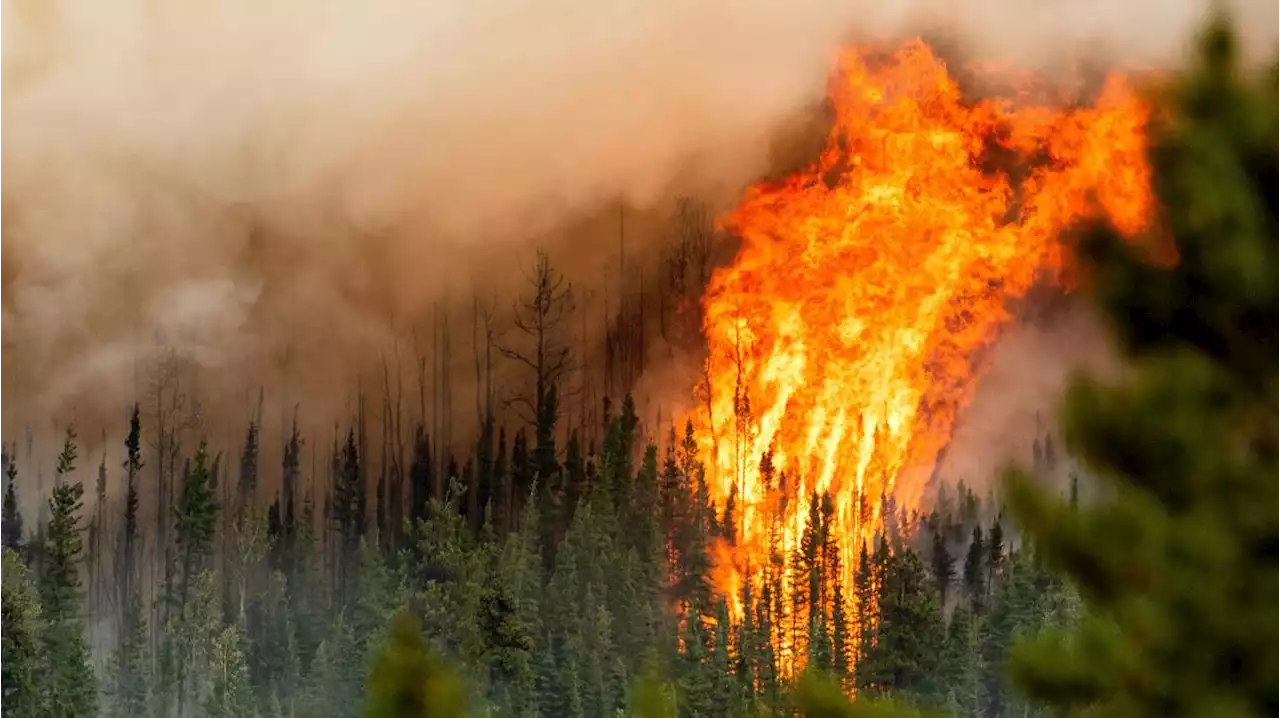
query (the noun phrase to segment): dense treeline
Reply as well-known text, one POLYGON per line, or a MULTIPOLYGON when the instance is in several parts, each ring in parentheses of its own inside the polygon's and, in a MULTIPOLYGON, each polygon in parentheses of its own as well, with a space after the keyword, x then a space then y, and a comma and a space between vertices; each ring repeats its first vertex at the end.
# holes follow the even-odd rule
MULTIPOLYGON (((495 491, 476 514, 456 473, 442 497, 434 497, 427 441, 420 440, 410 472, 410 499, 400 526, 386 505, 371 506, 355 430, 332 449, 326 505, 319 516, 309 500, 289 504, 302 436, 290 436, 279 471, 283 492, 265 511, 217 502, 218 463, 203 443, 183 464, 181 490, 170 518, 173 543, 158 609, 164 630, 151 633, 138 584, 136 498, 145 428, 135 410, 124 441, 129 490, 118 538, 97 543, 120 553, 118 614, 89 619, 115 623, 116 645, 96 679, 85 638, 81 484, 60 478, 76 468, 76 436, 68 431, 45 523, 23 535, 12 488, 21 481, 16 462, 8 461, 5 603, 6 711, 47 704, 53 714, 172 715, 358 715, 365 700, 365 678, 388 638, 387 622, 402 607, 418 618, 430 643, 458 669, 471 706, 512 715, 607 715, 626 707, 632 682, 651 668, 676 677, 681 715, 742 715, 762 709, 775 714, 786 707, 790 660, 778 647, 804 645, 808 663, 834 672, 849 689, 890 693, 976 715, 1024 714, 1022 705, 1006 691, 1001 665, 1013 638, 1068 619, 1076 609, 1073 593, 1007 542, 997 509, 963 487, 941 490, 929 515, 894 510, 879 542, 862 549, 852 586, 841 585, 829 500, 813 513, 800 549, 772 561, 797 565, 811 581, 786 589, 777 570, 758 595, 721 596, 711 584, 711 547, 731 535, 731 518, 710 503, 691 425, 659 445, 637 445, 639 422, 629 397, 609 420, 599 457, 571 445, 541 457, 555 465, 541 469, 521 433, 492 458, 495 491), (735 598, 751 609, 735 625, 727 601, 735 598), (856 604, 878 606, 875 615, 844 610, 856 604), (788 607, 808 605, 804 627, 788 607)), ((240 456, 241 487, 254 476, 257 427, 251 424, 240 456)))

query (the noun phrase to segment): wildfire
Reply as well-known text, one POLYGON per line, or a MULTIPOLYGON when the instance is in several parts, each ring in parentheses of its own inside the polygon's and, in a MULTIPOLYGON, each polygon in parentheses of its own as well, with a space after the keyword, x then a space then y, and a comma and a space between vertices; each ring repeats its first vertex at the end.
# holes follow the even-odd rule
POLYGON ((850 50, 841 54, 829 94, 836 118, 825 151, 813 166, 778 183, 754 186, 722 223, 744 242, 734 264, 715 273, 703 303, 709 354, 703 407, 696 417, 712 495, 722 509, 733 502, 736 541, 718 550, 719 587, 740 616, 740 586, 761 581, 772 541, 789 558, 799 545, 815 495, 830 494, 845 586, 856 563, 860 541, 872 537, 880 520, 881 496, 892 495, 898 507, 917 507, 925 483, 981 368, 980 352, 1010 317, 1008 305, 1043 278, 1060 279, 1066 257, 1058 233, 1080 218, 1103 211, 1122 232, 1138 233, 1154 213, 1143 143, 1148 108, 1119 77, 1108 80, 1092 106, 1071 108, 1005 100, 966 101, 945 66, 924 42, 915 40, 886 55, 850 50))

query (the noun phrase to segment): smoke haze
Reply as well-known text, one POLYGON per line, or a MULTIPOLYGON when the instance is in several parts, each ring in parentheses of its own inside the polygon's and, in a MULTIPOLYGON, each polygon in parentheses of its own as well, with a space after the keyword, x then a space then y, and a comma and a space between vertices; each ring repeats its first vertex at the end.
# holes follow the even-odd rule
MULTIPOLYGON (((412 322, 449 291, 469 294, 479 276, 489 291, 509 290, 536 244, 557 247, 569 268, 591 268, 615 242, 594 232, 562 232, 618 201, 643 210, 684 191, 724 202, 770 167, 770 140, 779 128, 820 99, 832 48, 844 38, 945 31, 964 51, 1043 68, 1088 55, 1113 65, 1160 66, 1175 63, 1208 0, 1025 3, 1017 0, 899 0, 893 3, 822 0, 619 0, 603 3, 568 0, 445 0, 433 2, 260 0, 184 3, 150 0, 36 2, 16 0, 4 4, 3 324, 5 419, 28 410, 54 411, 90 394, 130 396, 135 366, 163 343, 210 367, 251 366, 293 351, 299 386, 330 380, 356 353, 387 338, 395 323, 412 322)), ((1251 44, 1269 52, 1274 46, 1277 6, 1256 0, 1237 0, 1251 44)))

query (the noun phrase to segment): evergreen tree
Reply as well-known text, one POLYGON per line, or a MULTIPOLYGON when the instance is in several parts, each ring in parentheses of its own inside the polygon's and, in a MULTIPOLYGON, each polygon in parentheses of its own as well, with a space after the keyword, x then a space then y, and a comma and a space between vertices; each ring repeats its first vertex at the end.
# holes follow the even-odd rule
POLYGON ((985 673, 982 652, 982 617, 977 611, 977 605, 971 602, 961 602, 954 611, 948 626, 943 670, 947 706, 955 716, 974 716, 983 715, 986 704, 984 679, 985 673))
POLYGON ((284 447, 282 458, 281 489, 281 503, 283 504, 280 517, 282 529, 280 533, 282 537, 281 550, 284 556, 296 561, 297 539, 299 528, 297 524, 297 507, 299 499, 298 494, 301 477, 301 455, 303 442, 298 426, 296 415, 292 424, 289 438, 284 447))
POLYGON ((868 688, 874 685, 874 675, 868 660, 875 642, 878 617, 877 602, 879 578, 878 565, 873 562, 865 541, 860 546, 858 564, 855 575, 856 627, 855 637, 857 650, 855 663, 856 683, 859 688, 868 688))
POLYGON ((48 668, 46 705, 53 716, 91 716, 96 709, 97 697, 82 613, 85 608, 80 572, 84 551, 80 520, 84 490, 82 483, 68 481, 77 460, 75 432, 68 427, 62 450, 57 461, 55 486, 48 503, 50 516, 40 579, 42 608, 47 622, 44 647, 48 668))
POLYGON ((3 527, 2 534, 3 547, 15 551, 20 551, 23 538, 23 520, 18 505, 16 493, 17 468, 16 462, 6 454, 6 464, 5 473, 6 483, 3 501, 3 512, 0 516, 0 523, 3 527))
POLYGON ((551 648, 541 641, 545 635, 540 608, 544 585, 542 557, 539 548, 540 518, 536 502, 527 502, 519 530, 508 535, 497 558, 497 563, 491 580, 495 584, 485 601, 487 634, 494 637, 489 657, 491 679, 502 693, 503 702, 517 715, 535 715, 539 697, 539 680, 537 660, 551 648))
POLYGON ((433 483, 433 465, 429 438, 423 426, 419 425, 416 432, 410 474, 411 518, 415 522, 425 519, 433 483))
POLYGON ((938 591, 940 604, 945 607, 947 602, 948 592, 955 575, 955 559, 949 552, 944 534, 941 530, 935 530, 932 537, 932 548, 931 552, 933 575, 938 591))
POLYGON ((966 595, 972 603, 978 606, 984 605, 986 591, 985 574, 986 553, 983 534, 981 526, 975 525, 966 555, 962 575, 963 587, 966 595))
POLYGON ((356 430, 351 428, 340 451, 335 445, 333 458, 334 470, 334 484, 331 496, 331 519, 336 532, 339 551, 337 561, 339 594, 346 600, 350 598, 347 582, 354 569, 357 551, 367 530, 366 493, 356 430))
POLYGON ((940 605, 929 584, 929 578, 923 564, 913 551, 906 549, 890 556, 887 562, 882 587, 877 596, 878 622, 875 641, 863 657, 867 679, 863 684, 877 687, 886 692, 927 697, 939 672, 944 627, 940 605))
POLYGON ((110 705, 111 714, 120 718, 141 718, 147 715, 151 704, 149 679, 150 667, 150 657, 148 651, 148 628, 140 595, 134 593, 125 609, 118 646, 111 661, 108 692, 111 698, 110 705))
POLYGON ((177 543, 176 595, 171 597, 173 612, 169 616, 168 639, 174 642, 172 657, 173 675, 178 711, 182 713, 191 694, 191 685, 197 678, 195 662, 201 658, 200 651, 213 638, 205 633, 210 613, 221 614, 208 605, 217 605, 210 570, 213 563, 217 525, 217 505, 206 441, 201 441, 193 461, 184 464, 182 491, 176 511, 175 532, 177 543), (177 636, 185 636, 185 640, 177 643, 177 636))
POLYGON ((0 713, 6 718, 33 718, 46 716, 48 661, 51 657, 44 652, 45 622, 36 585, 31 575, 16 552, 5 546, 0 571, 0 606, 3 629, 0 633, 3 659, 0 663, 0 713))
POLYGON ((350 625, 339 613, 330 627, 326 637, 318 646, 310 662, 304 690, 298 703, 298 716, 356 716, 360 714, 363 697, 362 682, 366 679, 364 657, 359 652, 350 625))
POLYGON ((986 591, 988 602, 997 587, 997 581, 1001 574, 1005 560, 1005 552, 1004 537, 1001 516, 996 516, 987 534, 988 538, 986 545, 987 556, 986 567, 986 591))
POLYGON ((130 420, 130 428, 125 441, 126 457, 123 465, 126 475, 125 513, 119 544, 119 562, 117 569, 120 588, 119 595, 122 614, 121 636, 129 635, 134 629, 127 620, 136 591, 140 591, 138 565, 139 537, 139 504, 138 480, 144 464, 141 453, 141 427, 138 404, 134 404, 130 420))
POLYGON ((1277 566, 1278 562, 1277 397, 1277 69, 1254 76, 1241 67, 1229 29, 1219 20, 1202 37, 1197 65, 1171 92, 1167 115, 1159 115, 1150 156, 1157 194, 1178 255, 1175 266, 1149 260, 1106 228, 1093 231, 1082 246, 1093 294, 1131 360, 1123 383, 1082 380, 1069 393, 1064 414, 1068 437, 1080 457, 1109 488, 1108 496, 1076 509, 1018 477, 1011 484, 1010 502, 1047 564, 1067 573, 1079 586, 1090 609, 1082 623, 1067 634, 1051 635, 1019 651, 1014 664, 1018 681, 1032 695, 1062 711, 1095 715, 1275 715, 1277 711, 1277 566))
POLYGON ((240 473, 237 488, 237 509, 249 506, 253 501, 257 491, 259 461, 259 426, 256 419, 249 422, 240 458, 240 473))

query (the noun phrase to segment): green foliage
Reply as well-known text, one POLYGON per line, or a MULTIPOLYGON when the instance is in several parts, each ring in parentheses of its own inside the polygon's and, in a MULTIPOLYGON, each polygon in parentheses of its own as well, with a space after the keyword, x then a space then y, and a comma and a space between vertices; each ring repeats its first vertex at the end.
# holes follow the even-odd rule
POLYGON ((1202 39, 1198 66, 1173 90, 1151 154, 1159 198, 1179 256, 1175 266, 1151 262, 1105 228, 1093 231, 1082 246, 1098 303, 1130 355, 1131 370, 1120 385, 1082 379, 1071 391, 1065 408, 1069 444, 1109 485, 1109 499, 1077 508, 1039 492, 1025 476, 1011 478, 1010 502, 1048 564, 1069 576, 1079 587, 1089 607, 1079 628, 1030 643, 1017 652, 1013 674, 1029 694, 1069 713, 1096 716, 1255 716, 1277 714, 1277 410, 1277 72, 1249 77, 1239 65, 1227 27, 1219 22, 1202 39))
POLYGON ((3 502, 3 511, 0 515, 0 535, 3 547, 18 551, 23 539, 23 519, 18 507, 16 491, 16 481, 18 473, 16 461, 5 452, 5 488, 3 502))
POLYGON ((97 690, 90 662, 89 647, 85 639, 82 612, 84 598, 80 575, 84 554, 79 515, 83 505, 84 486, 79 482, 69 482, 68 477, 74 470, 77 454, 74 431, 69 428, 56 467, 57 482, 49 500, 50 518, 43 553, 42 573, 40 577, 41 601, 46 622, 44 636, 45 665, 48 671, 44 679, 47 690, 44 697, 51 715, 58 716, 90 716, 96 709, 97 690))
POLYGON ((217 524, 217 501, 211 477, 207 444, 202 441, 193 462, 185 468, 180 504, 176 507, 176 529, 177 541, 182 550, 183 579, 187 584, 206 567, 212 555, 217 524))
POLYGON ((632 686, 628 701, 631 714, 634 718, 676 718, 678 705, 676 690, 671 683, 663 678, 655 662, 651 661, 641 675, 632 686))
POLYGON ((126 608, 122 625, 119 646, 111 661, 108 690, 110 710, 112 715, 122 718, 146 716, 150 702, 148 640, 148 629, 140 595, 135 593, 130 599, 126 608))
POLYGON ((211 649, 208 672, 210 683, 203 705, 204 714, 210 718, 253 718, 257 713, 252 687, 249 682, 248 667, 242 648, 242 640, 239 628, 228 626, 222 630, 214 640, 211 649))
POLYGON ((364 712, 365 718, 448 718, 464 716, 466 711, 465 695, 460 680, 428 649, 417 622, 408 612, 401 612, 392 620, 388 642, 380 651, 369 678, 368 695, 364 712))
POLYGON ((805 718, 923 718, 924 714, 917 710, 888 699, 861 699, 854 701, 849 698, 836 680, 817 671, 807 671, 796 684, 793 697, 794 709, 805 718))
POLYGON ((31 575, 16 552, 5 546, 0 570, 0 623, 3 627, 0 669, 0 685, 3 691, 0 701, 0 710, 5 718, 24 718, 41 715, 43 703, 46 699, 44 684, 47 674, 44 669, 47 657, 43 652, 45 625, 39 596, 31 575))
MULTIPOLYGON (((1275 713, 1276 497, 1275 262, 1275 90, 1257 90, 1231 65, 1216 34, 1200 68, 1180 90, 1153 154, 1161 197, 1181 256, 1177 265, 1151 266, 1111 238, 1095 235, 1086 245, 1095 293, 1135 360, 1127 385, 1085 383, 1070 398, 1069 445, 1111 486, 1073 483, 1061 501, 1016 482, 1011 500, 1020 522, 1004 521, 994 497, 982 502, 968 487, 940 482, 933 504, 917 514, 881 496, 884 531, 850 557, 840 552, 836 500, 776 468, 771 451, 756 458, 771 501, 809 500, 811 509, 796 544, 787 545, 779 522, 767 528, 758 580, 725 597, 713 590, 712 548, 753 512, 735 498, 714 506, 692 425, 668 428, 665 445, 641 424, 630 396, 597 426, 563 396, 552 364, 535 371, 534 417, 510 441, 487 403, 478 402, 479 439, 460 457, 448 427, 401 437, 398 398, 371 425, 361 396, 349 430, 335 437, 329 464, 308 467, 296 419, 274 477, 258 464, 269 426, 256 413, 238 453, 235 521, 219 521, 218 457, 203 440, 188 458, 168 416, 156 488, 143 473, 142 421, 135 406, 125 442, 125 494, 107 532, 93 534, 93 567, 119 570, 120 590, 83 595, 75 434, 68 432, 47 514, 20 552, 3 551, 3 716, 92 716, 94 682, 83 633, 87 607, 106 651, 106 709, 115 716, 258 715, 323 718, 424 715, 713 717, 778 716, 921 716, 930 709, 994 718, 1060 715, 1251 715, 1275 713), (163 530, 140 536, 138 496, 155 488, 163 530), (265 524, 252 500, 259 484, 281 486, 265 524), (556 425, 561 409, 572 409, 581 425, 556 425), (1009 671, 1036 700, 1010 690, 1009 671), (163 563, 148 573, 146 547, 163 563), (795 679, 796 655, 809 664, 795 679), (1011 661, 1010 645, 1028 643, 1011 661)), ((21 540, 11 474, 3 516, 6 547, 21 540)), ((1058 449, 1047 435, 1032 446, 1038 470, 1053 465, 1058 449)), ((875 497, 851 509, 869 518, 875 497)))

